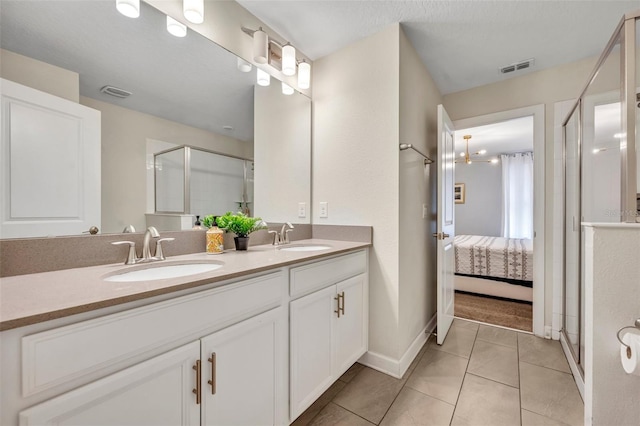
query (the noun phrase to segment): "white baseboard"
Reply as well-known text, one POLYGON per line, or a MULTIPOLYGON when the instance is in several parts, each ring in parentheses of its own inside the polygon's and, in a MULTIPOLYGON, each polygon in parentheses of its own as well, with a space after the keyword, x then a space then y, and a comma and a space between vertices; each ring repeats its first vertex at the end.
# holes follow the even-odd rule
POLYGON ((420 332, 399 360, 371 351, 366 352, 359 360, 358 362, 371 368, 389 375, 396 378, 401 378, 405 373, 427 340, 430 334, 434 331, 436 326, 437 317, 435 314, 420 332))

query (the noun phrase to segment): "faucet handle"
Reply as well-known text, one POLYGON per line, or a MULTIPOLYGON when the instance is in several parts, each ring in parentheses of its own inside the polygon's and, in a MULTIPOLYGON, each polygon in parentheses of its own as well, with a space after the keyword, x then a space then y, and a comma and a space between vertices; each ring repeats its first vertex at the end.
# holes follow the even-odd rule
POLYGON ((270 234, 274 234, 274 239, 272 245, 277 245, 279 242, 279 236, 278 231, 273 230, 269 230, 268 233, 270 234))
POLYGON ((137 257, 135 247, 135 242, 129 241, 119 241, 117 242, 113 242, 110 244, 115 245, 121 245, 128 244, 129 248, 127 258, 125 261, 125 265, 131 264, 135 264, 137 261, 137 257))
POLYGON ((285 236, 281 236, 282 239, 284 244, 288 244, 290 243, 289 236, 288 234, 293 231, 293 227, 292 225, 291 229, 286 229, 284 235, 285 236))
POLYGON ((159 239, 156 243, 156 250, 155 255, 154 257, 158 260, 164 260, 166 259, 163 252, 161 243, 165 241, 171 241, 175 240, 175 238, 169 237, 167 238, 163 238, 159 239))

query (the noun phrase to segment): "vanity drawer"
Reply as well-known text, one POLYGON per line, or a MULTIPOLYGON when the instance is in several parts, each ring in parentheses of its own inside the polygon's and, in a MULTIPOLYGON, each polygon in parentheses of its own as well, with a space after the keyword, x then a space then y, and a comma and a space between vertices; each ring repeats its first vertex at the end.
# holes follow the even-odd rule
POLYGON ((68 382, 91 375, 90 379, 95 379, 96 372, 107 374, 137 361, 134 357, 169 347, 173 343, 179 343, 221 329, 255 315, 281 305, 286 291, 286 275, 281 271, 273 273, 134 309, 27 336, 22 338, 22 395, 26 397, 68 382))
POLYGON ((293 268, 290 271, 290 297, 296 298, 314 291, 323 288, 367 271, 367 255, 365 250, 357 252, 293 268))

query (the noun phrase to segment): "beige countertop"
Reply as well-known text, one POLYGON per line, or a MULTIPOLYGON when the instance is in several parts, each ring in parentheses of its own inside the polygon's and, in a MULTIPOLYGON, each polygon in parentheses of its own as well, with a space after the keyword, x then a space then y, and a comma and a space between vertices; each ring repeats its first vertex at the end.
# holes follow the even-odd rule
POLYGON ((209 255, 201 253, 170 257, 165 261, 134 265, 112 264, 0 278, 0 331, 6 330, 129 302, 218 282, 222 285, 224 281, 268 270, 368 247, 369 243, 314 239, 293 242, 292 245, 303 244, 318 244, 327 245, 332 248, 320 251, 298 252, 282 251, 271 245, 250 247, 246 252, 227 251, 220 255, 209 255), (223 263, 222 267, 214 271, 175 278, 130 282, 108 282, 103 279, 108 276, 134 269, 140 269, 192 261, 199 262, 218 261, 223 263))

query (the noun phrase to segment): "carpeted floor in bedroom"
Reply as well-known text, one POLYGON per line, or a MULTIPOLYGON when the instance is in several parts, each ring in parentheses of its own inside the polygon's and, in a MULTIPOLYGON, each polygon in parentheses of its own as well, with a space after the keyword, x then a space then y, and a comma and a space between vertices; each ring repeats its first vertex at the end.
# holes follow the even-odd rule
POLYGON ((532 331, 532 304, 525 302, 520 302, 504 300, 458 292, 455 292, 455 316, 458 317, 530 332, 532 331))

